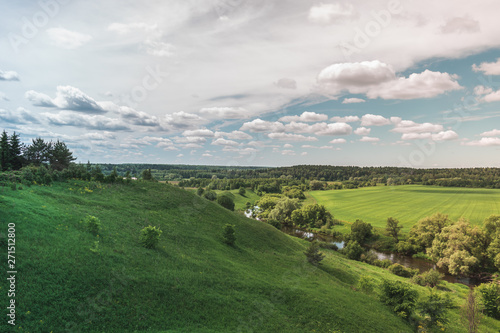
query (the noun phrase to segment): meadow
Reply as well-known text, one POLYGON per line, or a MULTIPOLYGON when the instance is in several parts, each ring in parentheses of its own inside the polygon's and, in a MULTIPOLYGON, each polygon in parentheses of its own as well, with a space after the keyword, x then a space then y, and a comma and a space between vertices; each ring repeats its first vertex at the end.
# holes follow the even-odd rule
POLYGON ((358 218, 379 228, 385 228, 388 216, 398 219, 404 227, 401 232, 407 233, 412 225, 422 218, 438 212, 448 215, 454 222, 460 218, 468 219, 473 225, 481 225, 485 218, 493 214, 500 214, 500 190, 492 189, 464 188, 411 185, 402 186, 382 186, 343 190, 314 191, 308 192, 319 204, 323 204, 337 219, 351 223, 358 218))
MULTIPOLYGON (((137 182, 127 185, 114 185, 80 181, 73 181, 49 186, 34 186, 14 191, 3 186, 0 191, 1 226, 16 223, 16 260, 18 279, 16 300, 17 322, 16 332, 236 332, 411 332, 415 329, 378 300, 377 292, 366 294, 357 290, 356 285, 360 275, 369 275, 379 282, 383 279, 407 281, 381 268, 348 259, 334 251, 324 250, 326 257, 319 269, 307 263, 303 253, 308 245, 306 241, 286 235, 271 226, 259 221, 248 219, 187 191, 165 184, 137 182), (143 248, 138 242, 140 230, 147 225, 159 226, 163 232, 156 250, 143 248), (89 233, 80 222, 87 215, 97 216, 103 224, 98 236, 89 233), (232 247, 222 242, 222 228, 227 222, 236 226, 236 246, 232 247)), ((444 283, 456 306, 462 304, 469 289, 464 285, 444 283)), ((449 312, 449 331, 466 332, 460 322, 459 309, 449 312)), ((500 327, 500 322, 486 317, 482 323, 482 332, 496 332, 500 327)), ((422 296, 429 292, 426 288, 414 286, 422 296)), ((2 293, 0 300, 5 305, 7 293, 2 293)))

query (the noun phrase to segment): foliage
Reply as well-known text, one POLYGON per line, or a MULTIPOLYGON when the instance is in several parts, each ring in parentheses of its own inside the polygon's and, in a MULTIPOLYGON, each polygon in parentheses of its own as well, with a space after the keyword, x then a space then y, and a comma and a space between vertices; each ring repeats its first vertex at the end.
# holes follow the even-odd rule
POLYGON ((147 170, 143 170, 142 175, 142 179, 146 181, 155 181, 154 177, 152 175, 151 169, 145 169, 147 170))
POLYGON ((358 281, 358 283, 357 285, 359 289, 367 293, 372 293, 377 285, 375 279, 374 281, 373 277, 366 275, 361 275, 358 281))
POLYGON ((203 192, 203 197, 211 201, 213 201, 217 199, 217 195, 216 192, 209 190, 205 190, 204 194, 203 192))
POLYGON ((153 226, 149 225, 141 230, 139 240, 142 246, 148 249, 154 249, 157 245, 159 241, 159 239, 162 233, 162 230, 158 227, 153 226))
POLYGON ((444 275, 437 270, 435 269, 431 269, 421 274, 415 275, 412 278, 412 282, 422 286, 427 286, 433 288, 437 286, 441 283, 444 276, 444 275))
POLYGON ((96 235, 100 232, 101 228, 101 224, 100 220, 96 217, 95 216, 87 215, 81 222, 85 227, 88 231, 95 235, 96 235))
POLYGON ((270 212, 268 216, 270 219, 274 219, 278 221, 283 224, 289 224, 292 222, 291 217, 294 210, 300 209, 301 205, 298 199, 291 199, 287 197, 279 199, 274 208, 270 212))
POLYGON ((475 294, 474 289, 471 288, 464 303, 461 307, 461 318, 464 325, 469 333, 475 333, 479 332, 479 325, 482 318, 482 314, 479 301, 475 294))
POLYGON ((496 319, 500 319, 500 285, 494 281, 489 283, 484 283, 480 285, 476 288, 481 298, 481 302, 483 306, 484 310, 483 309, 484 314, 488 316, 496 319))
POLYGON ((235 204, 232 198, 227 195, 223 194, 217 196, 217 203, 219 204, 223 207, 229 210, 234 211, 235 204))
POLYGON ((238 191, 238 193, 239 195, 244 196, 246 193, 246 191, 244 187, 240 187, 238 191))
POLYGON ((309 182, 309 186, 310 190, 314 191, 319 190, 320 190, 324 189, 325 185, 325 183, 320 181, 314 180, 313 180, 309 182))
POLYGON ((394 247, 396 252, 406 255, 410 255, 416 252, 416 246, 408 242, 404 241, 399 241, 394 247))
POLYGON ((72 155, 71 151, 69 150, 64 142, 57 140, 52 146, 49 152, 49 156, 48 158, 51 166, 56 170, 62 170, 69 167, 70 163, 76 159, 72 155))
POLYGON ((312 242, 304 253, 306 256, 308 262, 316 266, 320 264, 320 262, 324 259, 325 255, 323 253, 319 252, 319 246, 316 242, 312 242))
POLYGON ((269 215, 269 213, 273 210, 277 203, 281 198, 281 196, 279 195, 267 194, 263 196, 254 204, 259 207, 259 212, 258 217, 262 219, 267 219, 269 215))
POLYGON ((267 223, 271 225, 276 228, 276 229, 281 230, 282 224, 278 221, 274 219, 271 219, 267 220, 267 223))
POLYGON ((399 281, 395 281, 384 279, 383 278, 381 286, 381 291, 380 300, 385 304, 389 306, 393 312, 404 318, 408 318, 413 311, 416 305, 418 294, 416 290, 412 288, 409 284, 399 281))
POLYGON ((388 267, 389 271, 394 274, 400 276, 408 278, 410 278, 414 276, 419 273, 418 269, 416 269, 408 268, 398 263, 395 263, 388 267))
POLYGON ((466 220, 461 220, 456 223, 443 228, 440 234, 436 236, 432 243, 432 247, 428 251, 429 256, 436 261, 438 267, 446 267, 451 274, 456 275, 467 275, 471 273, 485 260, 486 244, 486 240, 484 234, 480 228, 476 226, 472 227, 466 220))
POLYGON ((291 215, 291 221, 294 225, 299 227, 320 228, 328 224, 332 225, 333 217, 330 212, 326 210, 325 206, 317 204, 310 204, 298 209, 294 210, 291 215))
POLYGON ((359 261, 361 256, 364 252, 364 250, 358 242, 354 240, 352 240, 348 242, 342 250, 342 254, 343 253, 350 259, 359 261))
POLYGON ((452 302, 448 294, 443 295, 438 293, 436 288, 430 289, 430 294, 423 299, 417 302, 416 310, 421 319, 423 326, 427 328, 432 328, 446 324, 450 321, 446 317, 448 309, 453 308, 452 302))
POLYGON ((235 243, 236 239, 234 225, 228 224, 226 224, 223 228, 223 239, 226 244, 233 246, 235 243))
POLYGON ((388 234, 388 235, 394 239, 395 243, 399 243, 399 235, 400 231, 403 227, 399 225, 399 221, 391 217, 387 218, 386 230, 388 234))
POLYGON ((346 239, 355 241, 362 245, 373 236, 373 228, 371 224, 358 219, 351 226, 351 230, 350 234, 347 235, 346 239))
POLYGON ((430 217, 427 217, 420 220, 410 229, 409 236, 409 242, 415 246, 416 252, 424 251, 432 246, 433 241, 436 236, 440 234, 443 229, 448 226, 452 223, 448 218, 448 216, 440 213, 436 213, 430 217))

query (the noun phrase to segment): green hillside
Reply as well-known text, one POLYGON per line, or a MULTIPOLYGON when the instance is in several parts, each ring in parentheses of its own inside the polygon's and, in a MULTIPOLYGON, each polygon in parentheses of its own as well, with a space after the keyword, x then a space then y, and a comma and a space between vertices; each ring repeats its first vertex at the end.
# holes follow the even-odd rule
MULTIPOLYGON (((107 185, 73 181, 69 183, 57 183, 50 187, 36 186, 15 191, 2 186, 0 194, 1 225, 5 230, 8 223, 16 223, 16 262, 18 273, 16 304, 17 332, 412 332, 413 328, 380 303, 375 295, 367 295, 354 289, 360 274, 370 275, 380 282, 381 278, 401 279, 382 269, 346 259, 336 252, 328 252, 321 269, 306 263, 303 253, 307 242, 286 235, 266 224, 245 218, 186 191, 168 185, 139 182, 128 185, 107 185), (149 250, 140 246, 138 240, 140 230, 149 224, 162 227, 163 233, 157 250, 149 250), (91 234, 79 223, 88 213, 101 219, 103 228, 98 237, 91 234), (227 223, 235 224, 237 239, 235 248, 222 243, 222 227, 227 223)), ((462 285, 448 285, 457 305, 469 289, 462 285)), ((461 332, 458 310, 450 315, 450 331, 461 332)), ((499 330, 498 322, 486 318, 483 322, 485 333, 499 330)), ((2 292, 1 303, 6 304, 6 293, 2 292)), ((415 287, 422 293, 427 292, 425 288, 415 287)), ((7 327, 4 319, 0 328, 7 327)))
POLYGON ((453 221, 463 217, 469 220, 472 224, 481 225, 485 218, 492 214, 500 214, 500 190, 490 189, 452 188, 412 185, 406 186, 381 186, 347 190, 313 191, 308 193, 319 203, 325 205, 330 212, 338 219, 350 222, 361 219, 377 227, 384 228, 388 217, 393 217, 399 220, 404 227, 401 232, 408 232, 411 226, 423 217, 430 216, 437 212, 448 214, 453 221))

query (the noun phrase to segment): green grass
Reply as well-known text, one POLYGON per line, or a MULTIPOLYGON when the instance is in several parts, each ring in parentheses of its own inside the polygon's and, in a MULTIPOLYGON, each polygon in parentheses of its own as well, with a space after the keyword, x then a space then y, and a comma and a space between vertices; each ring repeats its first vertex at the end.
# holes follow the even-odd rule
MULTIPOLYGON (((346 259, 338 253, 327 251, 322 268, 316 268, 305 261, 304 251, 308 242, 285 235, 267 224, 245 218, 191 193, 168 185, 138 182, 127 185, 102 185, 73 181, 46 187, 35 186, 16 191, 0 186, 1 227, 5 229, 8 223, 16 223, 16 262, 18 274, 16 298, 17 324, 16 331, 29 332, 302 332, 412 332, 413 328, 380 303, 375 295, 367 295, 354 289, 360 275, 367 274, 379 281, 383 278, 403 280, 382 269, 346 259), (150 224, 161 228, 163 232, 157 249, 149 250, 139 246, 140 229, 150 224), (79 222, 88 214, 98 217, 103 225, 98 237, 90 234, 79 222), (222 242, 222 227, 227 223, 235 224, 237 238, 235 248, 222 242)), ((467 286, 446 284, 457 304, 463 301, 467 286)), ((460 326, 458 309, 450 314, 452 332, 466 332, 460 326)), ((485 319, 482 327, 484 332, 496 332, 500 327, 498 320, 485 319)), ((7 304, 5 279, 1 284, 0 304, 7 304)), ((7 331, 5 315, 0 330, 7 331)), ((2 260, 2 269, 6 271, 6 260, 2 260)), ((427 292, 425 288, 415 287, 422 293, 427 292)))
POLYGON ((438 212, 448 215, 454 221, 462 217, 468 219, 473 225, 481 225, 485 218, 493 214, 500 214, 500 190, 490 189, 453 188, 414 185, 404 186, 383 186, 371 187, 349 190, 337 190, 309 192, 319 203, 325 205, 335 218, 352 223, 358 218, 370 223, 375 227, 384 228, 388 217, 393 217, 399 220, 404 227, 401 232, 408 232, 411 226, 423 218, 438 212))
POLYGON ((231 197, 234 201, 235 205, 235 210, 246 210, 246 203, 249 202, 253 204, 258 200, 261 198, 255 193, 252 190, 246 189, 246 193, 243 196, 238 193, 239 189, 234 189, 236 190, 224 191, 219 190, 215 191, 217 194, 224 193, 232 193, 231 197))

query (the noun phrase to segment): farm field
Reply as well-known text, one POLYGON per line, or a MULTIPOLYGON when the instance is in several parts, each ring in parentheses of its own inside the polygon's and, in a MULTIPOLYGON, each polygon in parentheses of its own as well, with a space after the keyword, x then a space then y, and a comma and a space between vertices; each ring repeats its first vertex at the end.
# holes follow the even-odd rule
POLYGON ((325 205, 335 218, 351 223, 358 219, 371 223, 375 227, 384 228, 388 217, 393 217, 399 220, 404 227, 401 232, 407 233, 411 226, 420 219, 438 212, 448 215, 454 221, 462 217, 468 219, 473 225, 481 225, 485 218, 492 214, 500 214, 500 190, 490 189, 457 188, 414 185, 407 185, 403 186, 381 186, 347 190, 313 191, 308 193, 320 204, 325 205))

